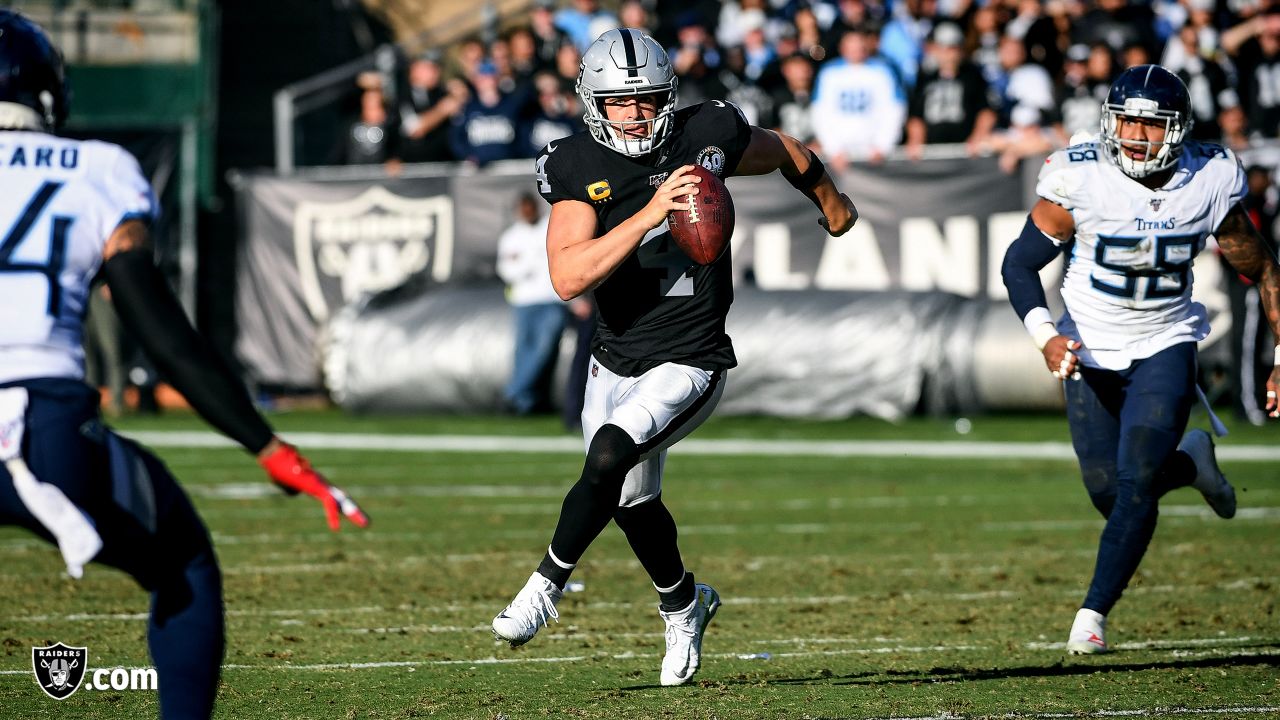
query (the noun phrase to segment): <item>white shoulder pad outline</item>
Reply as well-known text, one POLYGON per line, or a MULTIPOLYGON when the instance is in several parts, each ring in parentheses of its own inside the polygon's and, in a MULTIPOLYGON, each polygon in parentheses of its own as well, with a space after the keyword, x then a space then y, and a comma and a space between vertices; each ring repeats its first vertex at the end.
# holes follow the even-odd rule
POLYGON ((1072 199, 1088 181, 1088 177, 1103 159, 1102 149, 1098 143, 1090 142, 1068 147, 1055 152, 1048 157, 1039 171, 1036 187, 1037 195, 1071 210, 1076 204, 1072 199))

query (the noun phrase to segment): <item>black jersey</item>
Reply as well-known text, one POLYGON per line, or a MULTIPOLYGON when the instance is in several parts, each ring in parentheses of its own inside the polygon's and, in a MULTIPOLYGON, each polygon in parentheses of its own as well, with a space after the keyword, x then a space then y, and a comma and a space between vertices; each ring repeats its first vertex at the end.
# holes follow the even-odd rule
MULTIPOLYGON (((731 254, 728 248, 715 263, 704 267, 693 262, 674 244, 665 223, 651 231, 639 247, 594 291, 599 313, 594 350, 596 358, 615 374, 634 377, 668 361, 710 370, 726 369, 737 365, 730 340, 725 331, 725 320, 733 298, 731 254)), ((735 105, 714 100, 676 111, 671 134, 661 146, 644 157, 629 157, 602 146, 586 131, 546 145, 536 160, 538 190, 547 201, 578 200, 594 206, 597 218, 596 237, 603 235, 643 208, 670 173, 683 165, 700 164, 723 179, 733 174, 750 140, 751 129, 735 105)))

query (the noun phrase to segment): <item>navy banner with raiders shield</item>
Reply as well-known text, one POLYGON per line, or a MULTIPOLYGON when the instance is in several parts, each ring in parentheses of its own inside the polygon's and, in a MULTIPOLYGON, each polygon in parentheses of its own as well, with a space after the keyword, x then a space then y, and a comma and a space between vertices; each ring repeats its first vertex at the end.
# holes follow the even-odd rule
MULTIPOLYGON (((1062 398, 1006 300, 999 269, 1006 248, 1018 235, 1032 201, 1037 162, 1028 162, 1021 176, 1004 175, 990 158, 856 165, 838 183, 860 208, 861 220, 845 237, 831 238, 818 224, 819 212, 778 174, 729 179, 737 219, 732 245, 737 300, 728 320, 741 365, 732 374, 720 411, 835 418, 857 412, 896 418, 917 408, 1045 407, 1062 398), (817 377, 824 392, 812 392, 817 377)), ((238 354, 255 383, 330 390, 345 407, 368 409, 484 411, 496 408, 511 365, 512 327, 494 267, 498 237, 512 224, 519 194, 538 195, 535 163, 522 160, 459 175, 454 167, 418 166, 390 179, 378 167, 313 169, 291 178, 249 174, 238 179, 243 238, 237 278, 238 354)), ((1195 292, 1215 320, 1210 344, 1231 326, 1216 319, 1227 303, 1218 264, 1209 252, 1200 254, 1195 292)), ((610 178, 591 176, 583 192, 610 202, 610 178)), ((1042 272, 1053 307, 1063 265, 1060 260, 1042 272)), ((564 339, 566 363, 572 335, 564 339)))
MULTIPOLYGON (((412 167, 393 179, 377 168, 314 169, 289 178, 254 173, 238 176, 242 240, 237 271, 238 355, 256 382, 297 387, 319 387, 320 377, 316 351, 319 328, 344 304, 415 278, 427 284, 493 280, 498 236, 513 222, 517 195, 536 191, 532 161, 505 163, 485 172, 456 176, 454 167, 412 167)), ((863 219, 850 235, 832 239, 817 225, 818 211, 777 174, 729 180, 737 212, 734 252, 738 282, 753 282, 762 290, 941 290, 968 296, 1003 297, 997 266, 1005 246, 1016 236, 1025 216, 1024 181, 1000 172, 992 159, 889 164, 851 170, 840 184, 856 201, 863 219)), ((707 149, 707 162, 715 162, 715 148, 707 149)))

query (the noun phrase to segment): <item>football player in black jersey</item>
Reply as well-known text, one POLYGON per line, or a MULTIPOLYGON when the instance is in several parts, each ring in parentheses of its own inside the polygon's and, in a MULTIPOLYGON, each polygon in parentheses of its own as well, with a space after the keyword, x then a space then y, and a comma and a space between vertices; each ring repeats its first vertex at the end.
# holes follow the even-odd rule
POLYGON ((535 161, 538 190, 551 205, 547 246, 552 283, 565 300, 593 290, 600 314, 581 420, 588 453, 581 477, 566 495, 552 541, 537 571, 493 624, 494 635, 518 647, 558 614, 555 606, 576 563, 611 519, 618 524, 657 589, 666 630, 666 652, 659 677, 663 685, 685 684, 699 668, 702 633, 721 603, 716 592, 687 573, 678 549, 676 524, 661 499, 661 475, 667 449, 709 417, 723 391, 726 371, 737 364, 724 322, 733 298, 730 251, 709 265, 696 265, 672 242, 666 222, 670 212, 686 208, 699 180, 688 172, 698 163, 722 178, 778 171, 823 212, 818 222, 836 237, 850 230, 858 216, 852 201, 838 190, 818 158, 794 138, 749 125, 735 105, 717 100, 675 110, 677 80, 666 52, 652 38, 637 30, 624 28, 607 31, 584 54, 577 83, 589 131, 547 144, 535 161))

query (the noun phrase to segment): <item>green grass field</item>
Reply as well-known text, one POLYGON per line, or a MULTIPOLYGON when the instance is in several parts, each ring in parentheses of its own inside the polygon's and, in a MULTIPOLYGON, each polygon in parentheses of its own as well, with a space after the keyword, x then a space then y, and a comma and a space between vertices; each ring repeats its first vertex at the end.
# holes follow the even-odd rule
MULTIPOLYGON (((1110 656, 1067 657, 1062 644, 1091 572, 1101 520, 1088 502, 1071 459, 1059 450, 983 457, 938 456, 844 457, 817 454, 770 454, 779 440, 959 442, 1066 442, 1066 421, 1056 416, 974 418, 972 433, 958 436, 951 420, 796 422, 768 419, 715 419, 692 439, 751 439, 751 455, 674 452, 668 460, 665 499, 680 524, 682 549, 690 569, 721 592, 725 604, 705 637, 703 670, 689 687, 658 687, 663 628, 652 589, 617 528, 606 529, 574 576, 585 585, 560 603, 561 618, 518 651, 494 641, 487 625, 534 569, 551 535, 562 496, 580 469, 580 452, 372 451, 305 446, 316 465, 359 499, 375 521, 371 530, 328 533, 317 503, 277 495, 252 461, 236 449, 163 447, 156 450, 185 485, 213 534, 225 576, 228 642, 218 708, 219 718, 637 718, 1272 717, 1280 715, 1280 553, 1280 474, 1274 461, 1223 461, 1223 468, 1240 491, 1241 513, 1234 521, 1217 520, 1191 488, 1166 496, 1156 538, 1127 595, 1109 618, 1110 656)), ((89 668, 149 666, 144 636, 147 598, 125 575, 94 565, 80 582, 65 577, 57 552, 17 529, 0 528, 0 718, 147 718, 157 714, 154 692, 80 691, 63 702, 47 699, 30 675, 30 648, 58 642, 90 648, 89 668)), ((519 421, 491 418, 348 418, 330 412, 276 416, 277 426, 287 432, 485 435, 569 438, 550 420, 519 421)), ((171 416, 122 423, 133 431, 203 429, 193 417, 171 416)), ((1275 429, 1234 428, 1221 447, 1275 445, 1275 429)))

